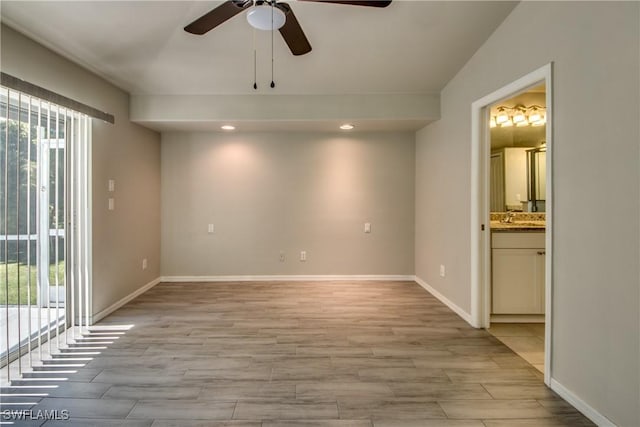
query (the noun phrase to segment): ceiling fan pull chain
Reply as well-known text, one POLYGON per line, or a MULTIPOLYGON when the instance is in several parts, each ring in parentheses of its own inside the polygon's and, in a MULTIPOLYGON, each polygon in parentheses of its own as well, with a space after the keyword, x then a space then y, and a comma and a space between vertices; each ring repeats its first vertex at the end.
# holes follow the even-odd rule
POLYGON ((257 58, 256 39, 255 35, 257 30, 253 29, 253 45, 254 73, 254 82, 253 86, 254 90, 258 90, 257 81, 257 58))
POLYGON ((274 8, 275 0, 271 1, 271 66, 272 78, 271 82, 270 87, 273 88, 275 87, 274 76, 274 24, 273 26, 274 18, 274 8))

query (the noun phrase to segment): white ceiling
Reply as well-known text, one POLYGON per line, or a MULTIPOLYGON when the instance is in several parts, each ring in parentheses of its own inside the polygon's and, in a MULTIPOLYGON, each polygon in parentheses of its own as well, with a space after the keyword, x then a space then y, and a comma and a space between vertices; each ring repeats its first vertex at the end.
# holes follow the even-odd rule
MULTIPOLYGON (((275 33, 274 44, 276 89, 269 88, 271 40, 270 33, 256 31, 259 93, 296 95, 416 93, 421 94, 438 93, 513 9, 515 2, 408 1, 396 0, 387 8, 373 8, 334 4, 303 2, 289 1, 313 48, 312 53, 296 57, 291 54, 279 34, 275 33)), ((104 77, 133 95, 253 94, 253 30, 241 13, 203 36, 197 36, 183 32, 183 26, 222 3, 214 1, 2 1, 2 21, 12 27, 104 77)))

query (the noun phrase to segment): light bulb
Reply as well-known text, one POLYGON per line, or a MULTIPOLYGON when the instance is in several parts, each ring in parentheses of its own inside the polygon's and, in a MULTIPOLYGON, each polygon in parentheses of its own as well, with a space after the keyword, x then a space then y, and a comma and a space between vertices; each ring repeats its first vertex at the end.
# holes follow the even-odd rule
POLYGON ((501 124, 509 120, 509 117, 506 112, 502 111, 500 111, 498 115, 496 117, 496 122, 497 124, 501 124))
POLYGON ((541 120, 542 116, 540 112, 536 109, 535 109, 529 114, 528 119, 529 123, 533 123, 532 124, 541 120))
POLYGON ((513 121, 509 118, 507 118, 507 120, 501 123, 501 127, 509 127, 513 126, 513 121))
POLYGON ((516 123, 524 122, 526 119, 526 118, 523 111, 520 110, 519 109, 513 117, 513 122, 516 123))
POLYGON ((532 123, 532 126, 542 126, 546 124, 546 115, 544 114, 540 114, 540 119, 532 123))

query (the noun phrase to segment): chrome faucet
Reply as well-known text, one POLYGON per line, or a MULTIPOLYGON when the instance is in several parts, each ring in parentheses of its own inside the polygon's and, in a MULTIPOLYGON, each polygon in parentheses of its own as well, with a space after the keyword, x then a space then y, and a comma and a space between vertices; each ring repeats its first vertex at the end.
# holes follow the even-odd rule
POLYGON ((509 224, 513 223, 514 217, 516 216, 514 212, 510 211, 508 211, 505 216, 502 220, 503 223, 509 223, 509 224))

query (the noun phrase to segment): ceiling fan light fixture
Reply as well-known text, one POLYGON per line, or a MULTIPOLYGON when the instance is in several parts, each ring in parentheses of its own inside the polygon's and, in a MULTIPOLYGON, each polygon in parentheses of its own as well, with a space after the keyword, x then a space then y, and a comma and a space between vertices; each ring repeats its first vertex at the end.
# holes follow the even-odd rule
POLYGON ((354 129, 355 126, 352 124, 346 123, 340 126, 341 131, 342 130, 350 130, 354 129))
POLYGON ((263 4, 254 6, 247 12, 247 22, 253 27, 260 30, 268 31, 280 29, 286 23, 286 17, 284 12, 277 7, 263 4))
POLYGON ((222 125, 221 128, 222 129, 226 131, 230 131, 235 130, 235 126, 231 125, 222 125))

